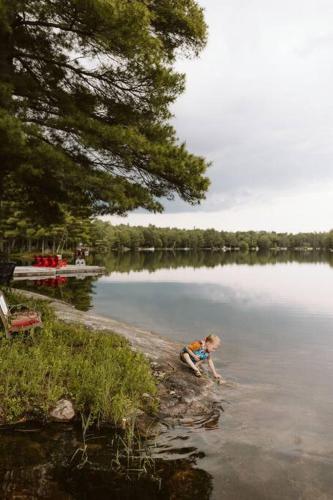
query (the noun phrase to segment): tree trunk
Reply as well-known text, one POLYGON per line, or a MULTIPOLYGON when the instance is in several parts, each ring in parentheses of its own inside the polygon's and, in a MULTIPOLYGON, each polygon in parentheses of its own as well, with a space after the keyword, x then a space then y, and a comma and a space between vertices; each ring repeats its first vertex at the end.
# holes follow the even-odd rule
MULTIPOLYGON (((13 29, 15 22, 15 13, 10 5, 10 2, 6 2, 7 6, 1 12, 4 18, 0 24, 0 74, 1 78, 0 99, 0 107, 6 110, 10 110, 12 106, 12 91, 14 67, 13 65, 14 53, 13 29)), ((7 155, 4 157, 0 157, 1 168, 0 183, 0 197, 2 197, 6 189, 5 179, 7 174, 11 171, 12 165, 7 159, 7 155)))
MULTIPOLYGON (((15 29, 15 11, 8 4, 5 9, 5 18, 0 25, 0 73, 2 82, 3 82, 11 86, 13 80, 14 66, 13 68, 14 50, 14 40, 13 33, 15 29)), ((1 98, 0 104, 5 107, 9 107, 10 102, 1 102, 5 100, 1 98)))

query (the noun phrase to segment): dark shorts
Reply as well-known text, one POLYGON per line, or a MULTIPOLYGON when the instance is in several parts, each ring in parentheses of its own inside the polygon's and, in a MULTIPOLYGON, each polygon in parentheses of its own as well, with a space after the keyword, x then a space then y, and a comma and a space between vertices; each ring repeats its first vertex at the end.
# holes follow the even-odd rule
MULTIPOLYGON (((180 360, 184 363, 186 364, 186 360, 185 362, 183 355, 187 352, 185 348, 183 348, 180 352, 180 360)), ((195 365, 197 361, 189 355, 190 357, 190 358, 195 365)))

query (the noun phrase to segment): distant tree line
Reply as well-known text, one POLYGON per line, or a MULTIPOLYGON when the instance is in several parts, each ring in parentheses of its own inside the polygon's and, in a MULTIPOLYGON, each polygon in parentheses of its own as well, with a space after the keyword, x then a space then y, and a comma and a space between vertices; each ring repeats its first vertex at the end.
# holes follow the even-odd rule
POLYGON ((161 228, 150 225, 146 227, 123 224, 115 226, 97 219, 88 219, 76 218, 71 213, 67 215, 63 224, 51 224, 47 226, 43 226, 36 223, 27 216, 22 209, 15 208, 12 203, 6 205, 2 202, 2 216, 0 220, 0 252, 8 255, 16 253, 60 253, 73 251, 79 243, 89 246, 97 253, 106 253, 110 251, 140 250, 144 248, 177 250, 181 249, 246 251, 289 249, 289 250, 308 249, 333 250, 333 231, 316 233, 299 233, 295 234, 260 231, 243 231, 231 232, 212 229, 195 229, 189 230, 174 228, 161 228))
POLYGON ((95 241, 96 247, 100 245, 108 249, 128 249, 133 250, 143 248, 166 249, 174 250, 181 249, 223 250, 242 251, 252 251, 278 249, 333 249, 333 231, 318 233, 300 233, 296 234, 259 231, 234 232, 220 231, 213 229, 196 229, 160 228, 151 225, 147 227, 125 225, 111 226, 96 220, 94 224, 95 234, 99 234, 99 238, 95 241))

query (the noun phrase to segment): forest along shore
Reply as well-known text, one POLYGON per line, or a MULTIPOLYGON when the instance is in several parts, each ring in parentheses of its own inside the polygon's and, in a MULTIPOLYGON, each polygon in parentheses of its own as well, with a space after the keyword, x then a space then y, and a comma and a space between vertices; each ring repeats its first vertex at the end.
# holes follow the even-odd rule
MULTIPOLYGON (((58 318, 65 322, 83 325, 92 330, 102 330, 111 331, 125 337, 130 343, 132 348, 144 354, 150 361, 154 376, 157 380, 159 406, 155 419, 142 414, 138 421, 139 429, 143 434, 147 431, 156 433, 160 424, 189 424, 199 418, 218 419, 221 411, 221 387, 217 387, 213 380, 205 376, 199 379, 193 376, 190 370, 181 363, 178 354, 182 345, 151 332, 143 330, 128 324, 90 312, 79 311, 72 306, 62 301, 56 300, 50 300, 50 298, 37 293, 20 290, 22 294, 29 298, 40 300, 47 300, 58 318)), ((149 394, 144 395, 149 398, 149 394)))

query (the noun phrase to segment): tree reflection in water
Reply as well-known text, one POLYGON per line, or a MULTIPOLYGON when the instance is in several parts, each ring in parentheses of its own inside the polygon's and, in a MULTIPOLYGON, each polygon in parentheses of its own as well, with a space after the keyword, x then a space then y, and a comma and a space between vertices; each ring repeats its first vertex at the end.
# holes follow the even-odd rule
POLYGON ((14 287, 38 293, 55 299, 64 301, 83 311, 87 311, 92 307, 93 284, 97 279, 97 277, 90 277, 83 277, 82 279, 71 277, 64 280, 58 280, 55 278, 49 279, 25 280, 13 282, 14 287))
MULTIPOLYGON (((193 268, 222 266, 231 264, 244 265, 260 265, 296 262, 301 263, 324 262, 333 267, 333 253, 317 252, 246 252, 196 251, 144 251, 140 252, 115 252, 105 255, 95 255, 90 263, 106 267, 106 274, 110 275, 114 272, 126 273, 146 270, 154 272, 160 269, 175 269, 181 267, 189 267, 193 268)), ((83 277, 81 278, 70 278, 54 280, 47 279, 31 280, 14 282, 15 287, 33 291, 70 303, 80 310, 87 311, 92 307, 92 300, 94 288, 94 283, 98 280, 97 276, 83 277)))
POLYGON ((105 266, 107 273, 118 272, 126 272, 147 270, 153 272, 159 269, 174 269, 180 267, 190 267, 194 268, 207 267, 215 268, 213 267, 233 264, 260 265, 296 262, 300 263, 321 262, 329 263, 333 267, 333 253, 317 252, 291 252, 287 251, 273 252, 245 252, 199 251, 158 251, 154 252, 137 252, 113 253, 105 255, 95 256, 95 264, 105 266))

